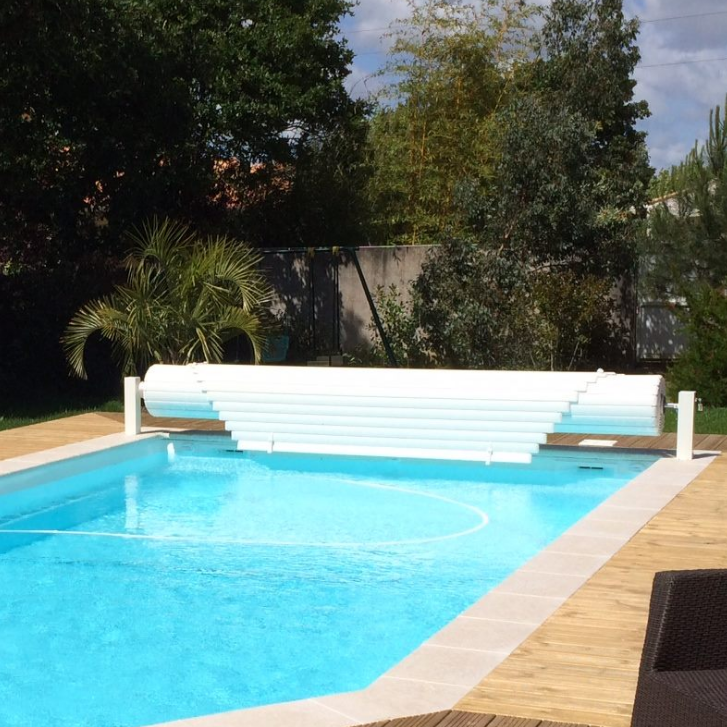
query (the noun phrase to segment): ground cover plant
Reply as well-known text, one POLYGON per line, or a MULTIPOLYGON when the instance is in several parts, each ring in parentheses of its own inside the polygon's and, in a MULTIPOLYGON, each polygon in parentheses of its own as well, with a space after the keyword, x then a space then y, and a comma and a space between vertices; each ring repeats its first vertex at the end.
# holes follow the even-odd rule
MULTIPOLYGON (((727 435, 727 408, 721 407, 705 407, 703 411, 697 411, 695 415, 695 432, 699 434, 716 434, 727 435)), ((665 414, 664 432, 676 432, 677 422, 676 412, 673 410, 667 410, 665 414)))

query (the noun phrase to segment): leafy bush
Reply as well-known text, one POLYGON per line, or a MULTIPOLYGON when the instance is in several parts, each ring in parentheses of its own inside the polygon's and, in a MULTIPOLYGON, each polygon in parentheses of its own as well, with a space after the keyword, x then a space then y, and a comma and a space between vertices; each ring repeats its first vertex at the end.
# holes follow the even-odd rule
MULTIPOLYGON (((412 299, 404 300, 396 286, 392 284, 387 290, 379 285, 375 293, 376 306, 390 345, 399 366, 403 367, 424 368, 429 367, 433 364, 427 351, 413 306, 412 299)), ((373 336, 374 344, 368 357, 360 355, 362 361, 370 360, 373 365, 388 365, 388 356, 373 321, 369 327, 373 336)))
POLYGON ((571 270, 549 270, 534 271, 529 277, 531 291, 533 364, 537 369, 568 370, 587 367, 594 368, 601 366, 618 350, 621 331, 609 280, 593 275, 579 275, 571 270))
MULTIPOLYGON (((601 365, 618 332, 609 282, 592 275, 579 275, 568 269, 525 269, 516 259, 502 252, 488 251, 471 241, 451 240, 430 253, 419 276, 411 287, 409 301, 405 302, 395 287, 378 292, 377 307, 399 365, 491 369, 505 368, 567 370, 586 366, 601 365)), ((386 361, 382 345, 378 343, 374 350, 375 360, 382 364, 386 361)))

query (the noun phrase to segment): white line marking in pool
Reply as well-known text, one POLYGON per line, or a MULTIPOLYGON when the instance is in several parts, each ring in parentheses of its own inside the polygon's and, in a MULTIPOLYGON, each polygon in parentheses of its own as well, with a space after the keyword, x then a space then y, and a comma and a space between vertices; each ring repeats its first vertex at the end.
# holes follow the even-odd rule
POLYGON ((465 531, 429 538, 401 540, 394 541, 360 542, 336 542, 272 541, 243 539, 195 538, 187 538, 182 536, 160 535, 147 535, 127 533, 100 532, 90 531, 70 531, 47 529, 0 529, 0 534, 55 535, 89 537, 100 537, 135 540, 143 540, 178 543, 199 544, 296 547, 347 548, 357 547, 362 548, 390 547, 400 545, 411 545, 442 541, 466 536, 482 529, 488 524, 486 518, 476 526, 465 531))
POLYGON ((472 511, 480 518, 480 523, 466 530, 435 537, 375 542, 309 542, 253 540, 247 539, 187 538, 183 536, 165 535, 144 535, 140 534, 87 531, 72 531, 49 529, 6 529, 0 526, 0 534, 57 535, 116 538, 121 539, 203 544, 272 546, 289 547, 351 548, 356 547, 376 548, 403 545, 416 545, 442 541, 467 536, 484 528, 490 522, 487 514, 474 506, 436 494, 420 492, 412 489, 386 485, 341 480, 353 486, 396 491, 442 501, 472 511))

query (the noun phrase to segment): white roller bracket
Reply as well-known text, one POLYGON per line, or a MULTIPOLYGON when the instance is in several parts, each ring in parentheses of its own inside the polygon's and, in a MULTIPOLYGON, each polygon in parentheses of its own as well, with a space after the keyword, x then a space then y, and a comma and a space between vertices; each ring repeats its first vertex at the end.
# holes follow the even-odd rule
POLYGON ((126 377, 124 380, 124 409, 125 435, 130 436, 134 436, 141 433, 141 410, 140 381, 140 377, 126 377))
POLYGON ((694 426, 695 406, 695 398, 696 392, 692 391, 682 391, 678 394, 677 417, 677 446, 676 455, 678 460, 689 460, 693 459, 694 426))
POLYGON ((147 373, 142 389, 147 410, 154 416, 221 419, 240 450, 476 461, 488 463, 529 463, 551 432, 567 432, 651 435, 662 432, 664 382, 660 376, 629 376, 603 372, 547 372, 340 368, 193 364, 186 366, 154 365, 147 373))

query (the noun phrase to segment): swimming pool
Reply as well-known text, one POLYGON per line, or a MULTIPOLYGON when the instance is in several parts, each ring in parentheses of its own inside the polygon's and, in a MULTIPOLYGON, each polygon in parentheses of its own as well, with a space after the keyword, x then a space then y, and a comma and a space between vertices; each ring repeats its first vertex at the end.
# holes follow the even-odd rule
POLYGON ((61 480, 47 483, 48 472, 32 472, 0 479, 0 645, 0 722, 4 725, 139 725, 365 687, 653 461, 655 457, 618 458, 541 454, 532 466, 486 466, 273 455, 246 456, 178 442, 171 454, 162 440, 133 446, 136 456, 104 455, 88 463, 92 471, 78 472, 78 465, 55 466, 61 480))

